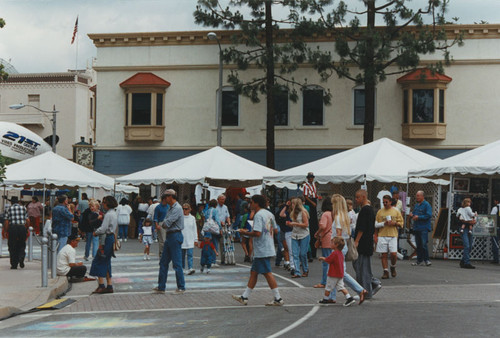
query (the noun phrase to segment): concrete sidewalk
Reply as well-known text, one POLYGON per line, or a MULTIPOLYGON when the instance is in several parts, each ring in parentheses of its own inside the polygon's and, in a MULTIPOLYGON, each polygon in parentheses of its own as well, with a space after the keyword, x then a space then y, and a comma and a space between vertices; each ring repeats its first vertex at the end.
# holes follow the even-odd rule
MULTIPOLYGON (((35 260, 31 262, 25 261, 25 268, 15 270, 11 270, 9 257, 4 252, 0 259, 0 320, 4 319, 14 314, 30 310, 44 304, 62 294, 68 289, 68 282, 66 277, 58 277, 54 279, 50 279, 50 269, 49 272, 48 287, 44 288, 41 287, 41 260, 35 260)), ((4 240, 4 244, 6 247, 6 241, 4 240)))

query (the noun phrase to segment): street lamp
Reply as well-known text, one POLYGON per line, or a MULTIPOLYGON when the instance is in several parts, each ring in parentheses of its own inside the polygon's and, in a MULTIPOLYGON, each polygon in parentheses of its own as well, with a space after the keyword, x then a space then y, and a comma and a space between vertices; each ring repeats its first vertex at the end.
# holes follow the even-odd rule
POLYGON ((55 154, 56 152, 56 115, 59 111, 56 110, 55 106, 54 104, 53 109, 54 110, 50 111, 43 110, 35 106, 27 104, 25 104, 19 103, 21 104, 17 104, 11 105, 9 107, 10 109, 17 110, 21 109, 25 107, 30 107, 34 108, 44 114, 51 122, 52 120, 52 129, 53 133, 52 138, 52 150, 55 154), (51 119, 45 114, 50 114, 48 113, 52 113, 52 119, 51 119))
POLYGON ((223 60, 222 49, 220 43, 220 41, 215 32, 209 32, 207 35, 208 39, 212 40, 216 40, 219 47, 219 87, 217 95, 217 146, 221 146, 222 122, 222 97, 223 75, 223 60))

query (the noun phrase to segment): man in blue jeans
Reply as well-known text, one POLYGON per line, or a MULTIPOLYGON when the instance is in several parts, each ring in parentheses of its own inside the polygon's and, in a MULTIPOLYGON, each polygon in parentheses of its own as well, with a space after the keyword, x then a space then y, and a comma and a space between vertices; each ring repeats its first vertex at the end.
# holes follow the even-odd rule
MULTIPOLYGON (((181 205, 177 202, 175 189, 168 189, 164 195, 166 201, 170 207, 166 217, 161 224, 161 227, 166 230, 166 237, 159 265, 160 264, 158 282, 158 286, 153 289, 154 292, 159 293, 165 293, 169 263, 172 261, 176 276, 177 287, 176 294, 182 294, 185 290, 185 284, 184 275, 182 267, 182 248, 183 238, 182 231, 184 227, 184 217, 181 205)), ((160 226, 156 228, 159 230, 160 226)))
POLYGON ((416 194, 416 204, 413 211, 409 215, 413 221, 413 227, 417 248, 417 262, 411 264, 414 266, 421 266, 423 265, 428 266, 432 265, 429 259, 428 246, 428 234, 431 230, 431 225, 432 209, 429 203, 424 198, 424 192, 419 190, 416 194))

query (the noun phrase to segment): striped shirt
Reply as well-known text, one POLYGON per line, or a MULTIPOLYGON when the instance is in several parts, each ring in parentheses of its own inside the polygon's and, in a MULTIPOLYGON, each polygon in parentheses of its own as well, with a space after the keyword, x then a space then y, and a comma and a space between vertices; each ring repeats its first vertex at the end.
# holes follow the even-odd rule
POLYGON ((318 198, 316 186, 315 185, 313 181, 313 183, 305 182, 303 188, 303 192, 304 196, 306 196, 310 198, 318 198))

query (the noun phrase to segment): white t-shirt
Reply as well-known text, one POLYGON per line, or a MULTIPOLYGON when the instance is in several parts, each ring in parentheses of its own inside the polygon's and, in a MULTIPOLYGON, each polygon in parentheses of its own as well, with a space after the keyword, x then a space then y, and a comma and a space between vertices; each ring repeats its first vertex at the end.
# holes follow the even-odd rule
POLYGON ((131 223, 130 222, 130 215, 132 212, 132 208, 128 205, 118 205, 118 207, 116 209, 118 224, 122 225, 131 223))
POLYGON ((259 258, 271 257, 275 256, 275 251, 273 235, 274 228, 276 228, 276 224, 274 216, 271 212, 266 209, 260 209, 254 216, 253 230, 261 233, 260 237, 253 237, 253 241, 254 257, 259 258))
POLYGON ((194 243, 198 241, 198 236, 197 231, 196 220, 194 216, 190 214, 188 216, 184 215, 184 228, 182 232, 184 239, 181 248, 184 249, 189 249, 194 248, 194 243))
POLYGON ((473 220, 476 215, 475 214, 472 210, 471 207, 466 207, 464 208, 460 208, 457 212, 457 217, 460 216, 459 218, 464 221, 469 221, 473 220))
POLYGON ((346 229, 343 229, 340 221, 340 217, 341 216, 337 215, 334 220, 332 226, 332 239, 337 236, 337 232, 336 229, 341 229, 342 231, 342 236, 344 239, 348 239, 350 236, 350 235, 346 229))
POLYGON ((152 234, 152 228, 151 224, 150 226, 144 226, 144 224, 142 228, 143 232, 143 236, 151 236, 152 234))
POLYGON ((147 218, 151 219, 152 221, 154 218, 154 213, 155 209, 159 204, 159 202, 157 202, 150 205, 147 211, 147 218))
POLYGON ((69 271, 70 271, 70 267, 69 264, 71 263, 75 263, 76 255, 76 251, 70 244, 66 244, 60 251, 57 255, 57 275, 62 276, 66 276, 69 271))

